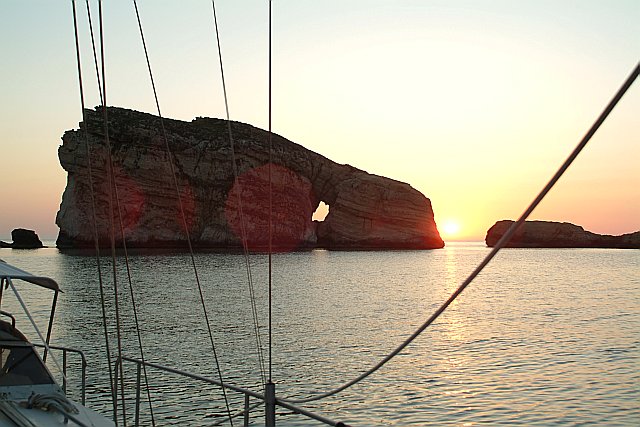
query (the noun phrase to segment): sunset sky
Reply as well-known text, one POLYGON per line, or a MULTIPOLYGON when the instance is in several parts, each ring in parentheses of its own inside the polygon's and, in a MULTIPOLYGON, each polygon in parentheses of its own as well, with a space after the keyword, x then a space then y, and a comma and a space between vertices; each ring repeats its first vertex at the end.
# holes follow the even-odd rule
MULTIPOLYGON (((277 133, 339 163, 347 163, 372 173, 407 182, 431 199, 437 223, 445 240, 483 240, 487 230, 496 220, 517 218, 578 142, 640 59, 640 0, 569 1, 277 0, 273 1, 273 129, 277 133)), ((0 180, 0 239, 8 240, 13 227, 33 228, 44 238, 56 238, 55 217, 67 179, 56 157, 64 130, 76 128, 81 118, 70 1, 4 0, 0 2, 0 158, 3 171, 0 180)), ((569 221, 596 233, 619 234, 640 230, 640 82, 636 82, 559 184, 533 215, 533 219, 569 221)), ((162 110, 165 117, 190 120, 197 116, 225 117, 210 0, 138 0, 162 110)), ((267 128, 267 1, 226 0, 216 2, 232 119, 267 128)), ((104 3, 108 104, 156 113, 131 0, 111 0, 104 3)), ((88 106, 99 105, 89 48, 84 0, 79 3, 88 106)), ((97 18, 97 3, 92 1, 92 11, 97 18)))

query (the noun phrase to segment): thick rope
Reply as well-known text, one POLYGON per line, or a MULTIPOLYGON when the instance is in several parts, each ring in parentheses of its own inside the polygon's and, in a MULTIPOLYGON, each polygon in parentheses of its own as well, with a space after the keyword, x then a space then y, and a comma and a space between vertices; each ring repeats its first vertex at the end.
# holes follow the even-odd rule
POLYGON ((238 207, 238 213, 240 218, 241 238, 250 298, 256 347, 262 383, 266 384, 265 366, 261 338, 259 331, 259 325, 252 273, 249 260, 249 254, 248 241, 241 193, 242 193, 235 153, 235 147, 231 124, 227 92, 226 85, 217 17, 215 5, 215 1, 212 0, 212 4, 213 18, 215 31, 223 94, 224 98, 227 127, 229 137, 231 156, 232 168, 234 176, 234 181, 237 187, 236 196, 238 207))
MULTIPOLYGON (((79 89, 83 122, 85 123, 84 130, 85 147, 87 154, 87 158, 88 174, 90 189, 92 229, 93 230, 95 255, 100 293, 102 322, 104 333, 111 392, 113 407, 115 410, 116 393, 111 362, 111 354, 108 336, 106 310, 104 288, 101 263, 100 259, 99 238, 97 225, 96 206, 94 191, 94 187, 92 165, 92 158, 88 135, 85 106, 81 61, 75 0, 72 0, 75 42, 79 89)), ((97 64, 97 56, 96 52, 88 0, 86 3, 89 23, 91 30, 91 35, 94 59, 98 81, 98 89, 102 100, 102 93, 97 64)))
MULTIPOLYGON (((68 424, 67 418, 80 427, 90 427, 77 417, 79 410, 64 396, 53 394, 32 394, 28 399, 26 403, 26 408, 31 409, 35 408, 45 411, 56 411, 65 417, 65 424, 68 424)), ((95 427, 95 425, 89 420, 91 427, 95 427)))
POLYGON ((518 229, 548 193, 566 171, 589 141, 635 80, 640 72, 640 62, 635 68, 609 103, 576 147, 542 190, 520 217, 505 233, 490 252, 469 276, 437 310, 411 335, 401 344, 373 367, 356 378, 337 388, 325 393, 303 399, 292 399, 287 401, 293 403, 303 403, 317 400, 334 395, 361 381, 378 370, 410 344, 430 325, 435 321, 466 288, 495 256, 509 241, 518 229))
POLYGON ((31 409, 36 408, 44 410, 54 409, 64 414, 68 413, 79 414, 79 410, 63 395, 57 394, 36 394, 34 393, 28 398, 26 408, 31 409))
MULTIPOLYGON (((202 287, 200 282, 188 226, 175 170, 172 153, 170 148, 156 89, 142 25, 137 3, 137 1, 133 0, 134 7, 146 60, 158 115, 160 120, 161 127, 171 173, 175 190, 179 204, 182 221, 189 250, 191 261, 203 311, 217 371, 221 384, 224 384, 222 373, 217 354, 207 311, 202 287)), ((233 427, 233 420, 231 416, 231 412, 225 388, 221 386, 230 423, 233 427)))

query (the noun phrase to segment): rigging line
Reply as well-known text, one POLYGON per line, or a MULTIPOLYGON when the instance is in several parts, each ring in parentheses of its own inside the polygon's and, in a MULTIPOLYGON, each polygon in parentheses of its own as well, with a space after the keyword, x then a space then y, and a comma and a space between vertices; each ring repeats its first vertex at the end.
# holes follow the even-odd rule
POLYGON ((64 382, 66 383, 67 379, 65 372, 59 363, 57 358, 51 351, 49 344, 42 334, 29 310, 28 309, 25 303, 10 277, 6 277, 6 282, 7 286, 11 287, 17 300, 21 306, 24 312, 41 341, 45 349, 45 352, 49 353, 50 356, 62 377, 64 382))
MULTIPOLYGON (((149 74, 150 80, 152 87, 166 150, 167 151, 168 161, 180 209, 181 217, 190 254, 190 257, 199 294, 214 358, 217 372, 219 377, 220 383, 224 385, 221 368, 219 362, 207 311, 202 288, 199 277, 188 226, 175 170, 172 153, 169 146, 168 138, 164 124, 164 120, 161 111, 150 62, 137 2, 133 0, 134 7, 149 74)), ((230 423, 233 427, 233 421, 225 387, 221 387, 230 423)))
POLYGON ((399 353, 418 337, 426 328, 434 322, 465 289, 495 256, 508 242, 516 231, 539 204, 573 162, 626 92, 634 82, 640 73, 640 62, 639 62, 624 83, 575 148, 546 185, 519 218, 504 234, 491 251, 468 277, 453 293, 421 326, 400 345, 373 367, 356 378, 333 390, 322 394, 302 399, 285 400, 291 403, 304 403, 317 400, 334 395, 359 382, 375 372, 399 353))
MULTIPOLYGON (((98 89, 101 105, 102 103, 102 97, 101 82, 97 58, 95 42, 94 33, 91 14, 89 0, 86 0, 86 7, 91 38, 92 48, 93 52, 94 64, 96 75, 97 82, 99 90, 98 89)), ((84 105, 83 108, 84 111, 84 105)))
POLYGON ((211 0, 214 24, 220 69, 223 94, 225 106, 226 119, 230 145, 232 168, 234 176, 234 181, 237 186, 238 190, 236 195, 240 219, 241 237, 250 297, 251 308, 253 319, 254 333, 256 341, 256 350, 259 361, 259 365, 262 383, 266 384, 265 366, 261 338, 259 330, 259 325, 255 295, 251 267, 250 268, 248 242, 241 193, 241 184, 238 178, 239 176, 235 153, 235 147, 231 124, 225 76, 221 50, 221 46, 215 4, 215 0, 211 0))
MULTIPOLYGON (((138 343, 141 361, 145 362, 145 356, 140 329, 135 294, 133 288, 131 271, 123 223, 123 218, 117 184, 114 178, 114 191, 120 231, 123 248, 128 283, 136 330, 136 335, 138 343)), ((155 427, 155 419, 148 377, 146 366, 143 364, 143 373, 146 385, 146 391, 152 426, 155 427)), ((91 197, 93 205, 94 224, 96 222, 95 217, 95 205, 93 191, 93 185, 91 179, 91 173, 90 154, 88 140, 88 132, 85 124, 85 134, 86 138, 89 168, 89 173, 91 185, 91 197)), ((91 33, 92 44, 94 53, 94 63, 97 71, 97 58, 95 55, 95 46, 93 34, 89 4, 89 0, 86 0, 87 11, 91 33)), ((96 228, 95 234, 96 250, 99 251, 98 237, 96 228)), ((100 86, 99 74, 97 74, 98 84, 100 86)), ((84 117, 84 99, 83 102, 83 119, 84 117)))
MULTIPOLYGON (((94 241, 95 255, 100 293, 102 320, 110 382, 110 386, 113 408, 114 410, 116 406, 116 394, 111 363, 111 351, 108 337, 107 322, 105 299, 103 278, 100 257, 99 238, 97 225, 96 206, 94 191, 94 186, 90 146, 89 141, 86 116, 80 50, 75 0, 72 0, 72 5, 77 66, 79 89, 82 116, 84 124, 84 135, 87 158, 88 174, 90 189, 92 228, 94 236, 94 241)), ((96 66, 96 73, 98 72, 97 65, 97 56, 92 32, 92 42, 93 46, 94 62, 96 66)), ((92 29, 91 19, 88 0, 87 1, 87 9, 89 24, 92 29)), ((98 87, 102 101, 102 92, 99 77, 97 73, 98 81, 98 87)))
POLYGON ((273 239, 272 224, 273 208, 272 185, 272 92, 272 1, 268 0, 269 4, 269 16, 268 67, 268 101, 269 105, 268 112, 268 126, 269 164, 268 168, 269 182, 269 246, 268 269, 268 364, 268 373, 269 383, 272 383, 272 245, 273 239))
MULTIPOLYGON (((102 0, 99 0, 99 29, 102 79, 102 94, 103 125, 105 142, 107 150, 107 163, 109 192, 109 204, 108 202, 110 244, 111 250, 114 299, 116 322, 116 330, 118 358, 122 359, 122 346, 118 290, 117 274, 116 265, 115 232, 113 203, 115 179, 109 135, 108 124, 107 95, 107 86, 105 76, 106 72, 105 65, 104 38, 104 29, 102 7, 102 0)), ((122 406, 123 425, 126 427, 126 411, 124 391, 124 374, 122 365, 120 365, 120 387, 122 406)), ((117 415, 114 420, 117 426, 117 415)), ((114 384, 115 389, 117 390, 117 384, 114 384)), ((113 409, 117 414, 117 408, 113 409)))
POLYGON ((141 360, 143 363, 143 373, 145 381, 147 398, 150 410, 152 426, 155 427, 155 420, 146 366, 144 364, 145 360, 144 349, 141 336, 136 304, 135 294, 133 289, 131 272, 127 246, 126 242, 123 222, 123 218, 117 184, 114 184, 115 199, 117 208, 119 225, 121 236, 127 276, 134 319, 141 360))
POLYGON ((222 56, 217 17, 214 0, 212 0, 212 7, 218 54, 221 76, 222 88, 224 97, 227 127, 229 137, 231 154, 232 168, 234 176, 234 181, 237 185, 238 190, 236 195, 238 206, 238 212, 240 217, 241 237, 247 277, 253 321, 255 340, 256 338, 256 350, 258 357, 260 372, 263 384, 266 383, 265 366, 261 338, 259 331, 259 325, 252 273, 249 260, 249 256, 248 241, 241 192, 242 187, 238 178, 239 177, 235 153, 235 147, 231 125, 228 101, 222 56))

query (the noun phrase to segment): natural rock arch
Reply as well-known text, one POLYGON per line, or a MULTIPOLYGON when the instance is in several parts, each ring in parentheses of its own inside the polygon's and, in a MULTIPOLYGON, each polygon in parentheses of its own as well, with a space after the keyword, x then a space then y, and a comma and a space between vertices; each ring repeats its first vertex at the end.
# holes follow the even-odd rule
MULTIPOLYGON (((273 134, 271 162, 274 246, 278 250, 308 249, 320 246, 331 249, 441 248, 444 244, 437 231, 430 201, 408 184, 367 173, 349 165, 341 165, 284 138, 273 134), (312 215, 321 200, 332 208, 323 222, 312 222, 312 215)), ((164 125, 169 139, 191 239, 196 247, 235 249, 241 248, 242 220, 251 249, 263 250, 268 242, 269 171, 268 132, 246 124, 231 122, 240 186, 235 182, 226 120, 196 117, 192 122, 164 119, 164 125)), ((150 114, 109 106, 109 130, 116 181, 123 211, 126 243, 132 247, 183 247, 185 236, 158 117, 150 114)), ((56 220, 60 230, 57 245, 62 248, 93 246, 90 191, 94 193, 98 206, 98 230, 102 246, 108 243, 108 181, 106 173, 106 157, 101 108, 86 111, 86 123, 81 123, 81 129, 65 132, 59 154, 61 165, 68 173, 68 181, 56 220), (90 190, 84 134, 87 129, 95 184, 90 190)))

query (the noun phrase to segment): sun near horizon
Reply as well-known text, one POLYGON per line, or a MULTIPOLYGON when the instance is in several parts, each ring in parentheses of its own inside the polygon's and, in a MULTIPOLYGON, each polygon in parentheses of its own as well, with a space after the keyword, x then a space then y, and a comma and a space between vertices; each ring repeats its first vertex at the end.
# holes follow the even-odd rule
POLYGON ((442 225, 439 230, 443 240, 457 240, 461 235, 461 226, 458 220, 452 219, 448 219, 443 221, 442 225))

